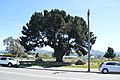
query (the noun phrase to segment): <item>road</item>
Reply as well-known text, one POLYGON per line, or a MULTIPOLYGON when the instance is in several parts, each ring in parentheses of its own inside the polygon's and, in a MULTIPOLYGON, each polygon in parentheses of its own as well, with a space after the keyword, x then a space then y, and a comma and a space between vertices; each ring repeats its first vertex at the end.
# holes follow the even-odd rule
POLYGON ((103 74, 96 72, 98 73, 92 72, 94 73, 90 72, 92 73, 84 72, 74 72, 64 71, 60 71, 44 70, 37 70, 33 69, 17 68, 12 68, 4 67, 0 67, 0 80, 120 80, 120 74, 103 74))

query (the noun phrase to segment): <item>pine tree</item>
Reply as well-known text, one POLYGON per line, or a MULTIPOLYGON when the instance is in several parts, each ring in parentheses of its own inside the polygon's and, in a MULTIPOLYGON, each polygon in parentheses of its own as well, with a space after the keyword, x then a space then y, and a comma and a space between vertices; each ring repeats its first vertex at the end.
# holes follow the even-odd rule
MULTIPOLYGON (((69 54, 73 49, 76 53, 80 54, 87 55, 88 45, 88 28, 86 22, 82 17, 76 16, 71 16, 64 11, 62 10, 55 9, 50 11, 44 10, 43 14, 42 12, 35 12, 32 16, 30 21, 24 26, 23 27, 22 33, 23 35, 20 39, 21 44, 23 45, 26 50, 26 51, 30 51, 36 48, 41 48, 45 46, 49 46, 54 49, 54 57, 55 57, 57 62, 62 62, 62 59, 65 54, 69 54)), ((90 42, 91 48, 94 43, 95 43, 96 39, 94 36, 93 32, 90 32, 90 36, 91 38, 90 42)))

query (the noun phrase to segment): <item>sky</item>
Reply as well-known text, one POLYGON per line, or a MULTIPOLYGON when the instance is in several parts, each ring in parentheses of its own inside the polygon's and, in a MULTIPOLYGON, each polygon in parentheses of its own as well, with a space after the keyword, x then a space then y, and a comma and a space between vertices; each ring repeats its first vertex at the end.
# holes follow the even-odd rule
MULTIPOLYGON (((3 44, 3 40, 11 36, 16 39, 22 36, 21 31, 23 26, 24 26, 29 22, 30 18, 35 11, 39 12, 43 12, 45 9, 49 11, 52 9, 57 9, 66 11, 66 13, 71 15, 74 16, 78 16, 83 17, 86 22, 87 20, 87 12, 89 8, 90 10, 90 31, 92 31, 97 38, 96 42, 92 47, 93 50, 98 50, 104 52, 106 52, 108 47, 112 47, 113 48, 115 52, 120 52, 120 13, 120 0, 0 0, 0 50, 4 50, 5 48, 3 44)), ((51 50, 49 47, 43 49, 51 50)))

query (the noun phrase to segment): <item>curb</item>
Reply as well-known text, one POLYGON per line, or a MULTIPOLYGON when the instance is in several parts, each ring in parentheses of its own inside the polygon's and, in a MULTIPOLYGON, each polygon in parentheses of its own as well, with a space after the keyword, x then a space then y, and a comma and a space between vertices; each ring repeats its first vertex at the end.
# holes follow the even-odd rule
MULTIPOLYGON (((61 67, 63 68, 55 67, 46 67, 32 66, 20 66, 19 68, 32 69, 39 70, 43 70, 56 71, 60 71, 73 72, 86 72, 84 73, 88 72, 87 69, 88 68, 65 68, 61 67)), ((92 70, 88 73, 98 73, 99 72, 98 69, 90 69, 92 70)))

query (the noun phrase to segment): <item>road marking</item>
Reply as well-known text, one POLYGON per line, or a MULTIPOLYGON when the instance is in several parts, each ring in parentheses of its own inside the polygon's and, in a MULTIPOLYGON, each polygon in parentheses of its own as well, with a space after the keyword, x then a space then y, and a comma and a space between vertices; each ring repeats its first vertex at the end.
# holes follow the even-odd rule
POLYGON ((30 74, 26 73, 28 74, 24 73, 20 73, 12 72, 4 71, 0 71, 0 72, 5 73, 13 74, 22 75, 30 76, 37 77, 50 78, 56 79, 54 78, 59 79, 67 80, 65 79, 70 80, 92 80, 90 79, 80 79, 76 78, 64 77, 52 76, 40 75, 30 74))

